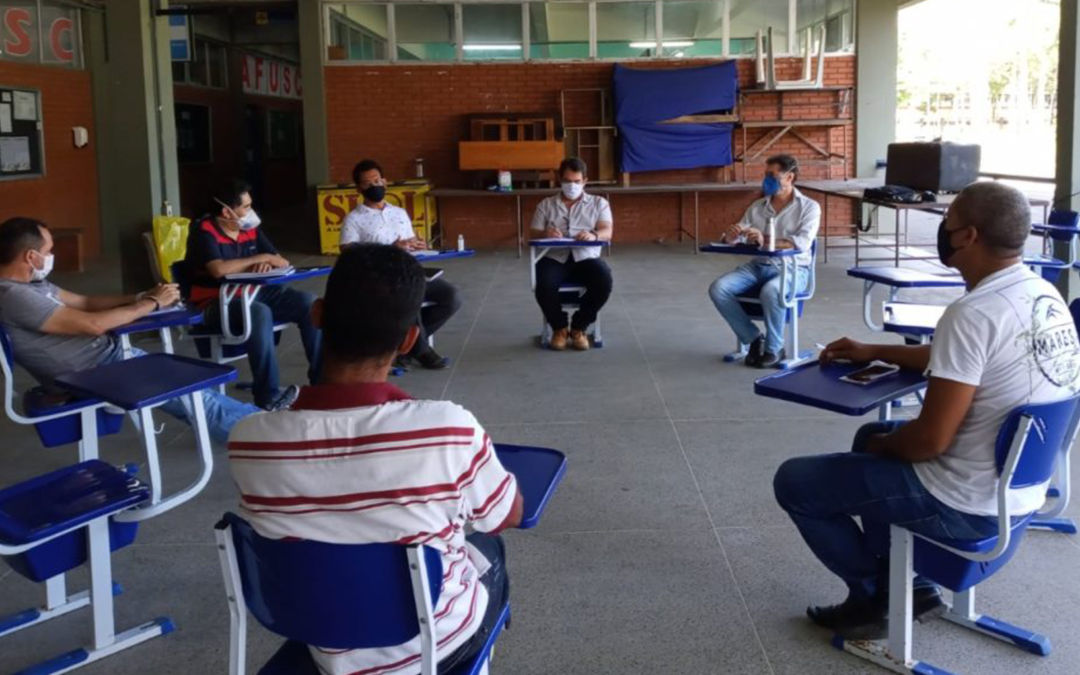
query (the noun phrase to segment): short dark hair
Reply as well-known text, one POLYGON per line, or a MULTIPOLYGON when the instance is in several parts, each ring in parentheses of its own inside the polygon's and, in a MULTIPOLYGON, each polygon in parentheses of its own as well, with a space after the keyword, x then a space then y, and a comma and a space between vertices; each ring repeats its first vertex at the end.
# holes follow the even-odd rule
POLYGON ((1017 188, 994 181, 982 181, 970 184, 961 191, 950 207, 964 225, 974 227, 989 248, 1006 257, 1017 255, 1022 251, 1031 231, 1031 211, 1028 198, 1017 188))
POLYGON ((373 160, 369 159, 363 159, 354 166, 352 174, 354 185, 359 186, 360 180, 360 176, 364 173, 371 170, 378 170, 380 177, 384 177, 384 173, 380 164, 373 160))
POLYGON ((37 249, 44 244, 45 240, 41 230, 48 228, 42 221, 27 217, 13 217, 0 224, 0 264, 6 265, 12 263, 25 251, 31 249, 37 249))
POLYGON ((231 208, 236 208, 243 204, 242 196, 246 193, 250 195, 252 189, 251 185, 243 180, 235 178, 228 178, 216 184, 207 207, 209 213, 219 213, 222 209, 222 203, 231 208))
POLYGON ((577 157, 570 157, 565 159, 560 163, 559 170, 559 178, 561 179, 566 171, 570 171, 580 173, 587 178, 588 174, 587 164, 581 159, 577 157))
POLYGON ((395 246, 363 244, 345 248, 327 280, 322 315, 323 346, 329 356, 351 362, 392 355, 404 341, 410 327, 416 324, 425 291, 426 281, 423 269, 415 257, 395 246))
POLYGON ((798 177, 799 169, 798 160, 793 156, 786 154, 779 154, 769 157, 766 161, 766 166, 773 165, 777 165, 785 173, 792 173, 798 177))

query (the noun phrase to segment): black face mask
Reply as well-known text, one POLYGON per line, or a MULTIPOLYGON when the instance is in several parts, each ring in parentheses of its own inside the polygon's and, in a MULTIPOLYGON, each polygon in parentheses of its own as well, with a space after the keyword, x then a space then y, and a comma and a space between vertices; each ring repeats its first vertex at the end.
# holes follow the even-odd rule
POLYGON ((967 228, 961 228, 957 230, 947 230, 945 226, 947 219, 943 219, 940 224, 937 234, 937 249, 940 261, 948 267, 949 261, 958 249, 952 243, 952 237, 955 233, 967 228))
POLYGON ((367 201, 374 203, 378 203, 384 200, 386 189, 385 185, 372 185, 362 190, 361 193, 367 201))

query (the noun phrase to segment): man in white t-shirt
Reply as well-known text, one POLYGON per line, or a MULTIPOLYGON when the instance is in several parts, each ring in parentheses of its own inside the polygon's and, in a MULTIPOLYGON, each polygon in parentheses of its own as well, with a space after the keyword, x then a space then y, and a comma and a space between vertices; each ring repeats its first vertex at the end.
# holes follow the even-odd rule
MULTIPOLYGON (((295 538, 342 544, 387 543, 422 544, 435 548, 442 556, 444 575, 434 614, 440 672, 449 670, 479 653, 491 632, 508 593, 504 546, 495 532, 521 524, 523 504, 515 478, 501 464, 490 439, 471 412, 447 400, 415 400, 387 382, 395 354, 407 352, 420 333, 414 319, 424 293, 425 276, 419 262, 396 247, 373 245, 344 250, 328 280, 324 299, 317 300, 312 313, 323 332, 323 360, 319 384, 304 387, 291 410, 252 416, 238 423, 229 438, 229 462, 241 496, 242 514, 261 535, 272 538, 295 538)), ((344 650, 309 646, 321 673, 336 675, 359 673, 414 675, 420 672, 420 636, 402 644, 380 648, 344 650)))
MULTIPOLYGON (((353 179, 357 190, 364 200, 346 216, 340 234, 340 245, 342 249, 359 244, 373 244, 394 245, 411 252, 427 250, 427 243, 415 235, 411 219, 406 211, 385 201, 387 183, 380 165, 372 160, 364 159, 353 168, 353 179)), ((424 305, 419 314, 420 336, 413 350, 407 355, 427 369, 443 369, 449 365, 449 359, 439 355, 429 344, 428 336, 436 333, 461 307, 460 295, 455 287, 440 277, 428 282, 424 297, 424 305)), ((403 365, 404 355, 397 365, 403 365)))
MULTIPOLYGON (((775 495, 819 560, 849 586, 849 597, 840 605, 807 608, 810 619, 852 640, 884 638, 887 632, 887 559, 876 556, 855 519, 899 525, 933 538, 982 539, 997 533, 995 440, 1006 416, 1017 406, 1063 399, 1080 389, 1080 345, 1070 312, 1057 289, 1022 264, 1022 251, 1032 222, 1027 199, 1017 189, 994 182, 979 182, 965 188, 952 205, 937 234, 941 262, 960 270, 969 292, 947 308, 936 329, 932 346, 866 345, 844 338, 829 345, 822 354, 822 361, 846 359, 860 363, 878 359, 927 373, 929 381, 920 415, 911 422, 883 422, 866 425, 855 436, 853 452, 793 458, 781 465, 774 479, 775 495)), ((923 621, 939 616, 945 609, 938 590, 928 579, 915 579, 914 614, 923 621)), ((1009 516, 1027 515, 1043 506, 1046 484, 1010 491, 1009 516)))

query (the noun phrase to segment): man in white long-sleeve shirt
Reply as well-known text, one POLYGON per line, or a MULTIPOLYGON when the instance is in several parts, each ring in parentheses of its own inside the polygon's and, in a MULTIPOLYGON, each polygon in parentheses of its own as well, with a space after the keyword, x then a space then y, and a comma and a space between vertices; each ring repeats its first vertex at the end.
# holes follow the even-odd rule
MULTIPOLYGON (((787 310, 782 302, 786 289, 780 287, 781 258, 761 257, 741 266, 715 280, 709 289, 709 295, 717 309, 736 334, 740 343, 749 347, 745 361, 747 366, 765 368, 774 367, 786 358, 783 341, 787 310), (739 303, 738 296, 752 292, 757 293, 761 302, 765 333, 761 333, 739 303)), ((795 248, 802 252, 796 255, 796 274, 786 282, 795 283, 795 293, 803 292, 808 284, 813 258, 810 250, 819 230, 821 209, 817 202, 803 195, 794 185, 799 169, 797 160, 789 155, 778 155, 767 159, 765 176, 762 185, 765 196, 750 206, 739 223, 728 228, 721 238, 727 243, 744 242, 751 245, 768 246, 766 225, 771 218, 775 219, 775 249, 795 248)))

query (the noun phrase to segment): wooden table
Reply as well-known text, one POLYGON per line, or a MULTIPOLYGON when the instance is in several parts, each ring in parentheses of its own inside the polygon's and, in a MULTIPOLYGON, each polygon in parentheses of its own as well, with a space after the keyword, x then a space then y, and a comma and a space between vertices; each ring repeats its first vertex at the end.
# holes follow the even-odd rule
MULTIPOLYGON (((673 194, 678 192, 681 200, 687 194, 692 194, 694 199, 694 228, 692 233, 686 228, 681 207, 679 232, 680 242, 684 233, 693 237, 696 255, 700 244, 699 239, 700 224, 699 195, 703 192, 735 192, 760 191, 760 183, 687 183, 685 184, 667 184, 620 186, 590 184, 587 189, 590 193, 603 196, 613 203, 616 195, 650 194, 663 193, 673 194)), ((435 199, 461 197, 514 198, 516 202, 516 219, 518 258, 522 257, 524 243, 526 239, 521 200, 522 196, 535 196, 546 197, 558 194, 558 190, 539 188, 520 189, 507 192, 491 190, 436 188, 429 193, 435 199)))

